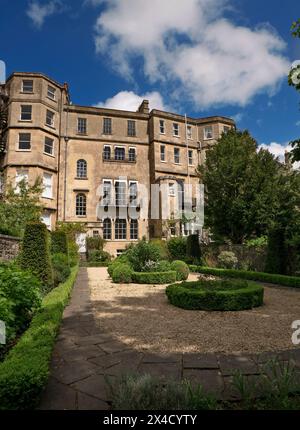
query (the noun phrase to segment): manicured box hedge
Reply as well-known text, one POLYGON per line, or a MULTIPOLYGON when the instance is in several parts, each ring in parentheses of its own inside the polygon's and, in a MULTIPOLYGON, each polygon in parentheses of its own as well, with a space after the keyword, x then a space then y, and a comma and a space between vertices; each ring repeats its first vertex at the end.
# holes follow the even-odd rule
POLYGON ((170 303, 175 306, 189 310, 216 311, 241 311, 264 305, 263 304, 264 291, 263 287, 255 283, 242 280, 228 280, 208 281, 202 280, 194 282, 183 282, 179 284, 169 285, 166 290, 166 294, 170 303))
POLYGON ((267 283, 277 284, 283 286, 298 288, 300 288, 300 277, 296 277, 258 272, 239 270, 229 269, 224 269, 205 267, 190 265, 189 267, 192 272, 195 272, 210 275, 224 277, 241 279, 245 279, 267 283))
POLYGON ((141 284, 167 284, 169 283, 176 282, 176 272, 174 271, 170 271, 166 272, 134 272, 132 276, 133 282, 141 284))
POLYGON ((33 318, 30 327, 21 338, 17 344, 10 352, 4 361, 0 365, 0 409, 3 410, 31 409, 35 408, 38 404, 41 393, 47 382, 49 371, 49 365, 53 348, 64 310, 77 275, 78 267, 74 267, 68 280, 51 291, 43 300, 41 309, 33 318))

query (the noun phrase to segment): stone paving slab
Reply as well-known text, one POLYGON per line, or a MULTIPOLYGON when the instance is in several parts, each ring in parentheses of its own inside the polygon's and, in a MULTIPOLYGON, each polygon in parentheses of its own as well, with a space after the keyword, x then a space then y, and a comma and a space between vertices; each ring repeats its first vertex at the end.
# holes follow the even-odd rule
POLYGON ((88 282, 88 272, 87 268, 81 268, 75 284, 70 302, 65 310, 61 327, 53 353, 51 365, 51 375, 41 401, 39 409, 48 410, 56 409, 61 410, 106 410, 110 408, 111 396, 108 379, 113 383, 122 375, 127 373, 148 374, 167 380, 179 381, 183 379, 188 380, 194 385, 201 384, 204 390, 209 393, 213 393, 217 398, 227 400, 238 400, 238 394, 232 384, 234 373, 238 370, 248 379, 254 381, 270 359, 276 358, 286 363, 290 358, 299 370, 296 377, 300 379, 300 349, 275 353, 266 353, 255 355, 246 354, 232 355, 188 353, 180 354, 159 354, 148 351, 136 351, 114 338, 113 333, 105 333, 94 317, 88 282))

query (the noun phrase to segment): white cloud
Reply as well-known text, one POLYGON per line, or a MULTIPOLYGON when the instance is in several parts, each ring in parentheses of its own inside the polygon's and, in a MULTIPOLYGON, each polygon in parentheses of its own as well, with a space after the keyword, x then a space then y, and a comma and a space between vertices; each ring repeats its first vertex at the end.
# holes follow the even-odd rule
MULTIPOLYGON (((265 149, 267 150, 277 157, 278 157, 282 163, 285 159, 285 154, 286 152, 290 152, 292 149, 291 145, 289 143, 285 143, 281 144, 276 142, 273 142, 269 144, 261 144, 258 149, 265 149)), ((300 162, 293 163, 293 167, 296 169, 300 168, 300 162)))
POLYGON ((234 115, 231 115, 231 118, 237 123, 241 122, 242 121, 244 117, 244 113, 240 112, 234 115))
POLYGON ((296 126, 300 126, 300 121, 297 121, 296 124, 296 126))
POLYGON ((113 65, 120 74, 129 79, 134 75, 132 60, 142 57, 144 73, 150 81, 164 83, 167 87, 178 88, 169 95, 193 102, 199 109, 220 104, 232 104, 244 106, 258 93, 275 91, 283 77, 287 75, 290 66, 283 54, 285 43, 269 26, 252 29, 236 25, 224 18, 224 12, 229 4, 229 0, 178 0, 174 8, 174 0, 154 0, 147 2, 136 0, 103 0, 105 7, 98 17, 95 27, 96 34, 95 39, 97 52, 110 56, 113 65))
POLYGON ((168 108, 164 103, 162 97, 157 91, 145 93, 144 95, 138 95, 132 91, 121 91, 112 97, 107 99, 106 101, 100 102, 95 105, 98 107, 102 107, 112 109, 117 109, 129 111, 137 111, 141 103, 144 99, 149 100, 150 109, 167 110, 168 108))
POLYGON ((57 13, 59 13, 64 9, 62 2, 59 0, 53 0, 41 5, 38 1, 33 0, 29 4, 28 8, 26 12, 27 16, 32 20, 34 25, 39 29, 43 26, 46 18, 57 13))

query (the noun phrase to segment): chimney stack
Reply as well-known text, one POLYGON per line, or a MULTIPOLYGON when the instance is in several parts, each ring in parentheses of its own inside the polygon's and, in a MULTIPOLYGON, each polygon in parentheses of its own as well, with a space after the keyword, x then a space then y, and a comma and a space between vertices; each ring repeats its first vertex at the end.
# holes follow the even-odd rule
POLYGON ((139 112, 145 114, 149 114, 150 110, 149 109, 149 100, 143 100, 140 106, 139 107, 137 112, 139 112))

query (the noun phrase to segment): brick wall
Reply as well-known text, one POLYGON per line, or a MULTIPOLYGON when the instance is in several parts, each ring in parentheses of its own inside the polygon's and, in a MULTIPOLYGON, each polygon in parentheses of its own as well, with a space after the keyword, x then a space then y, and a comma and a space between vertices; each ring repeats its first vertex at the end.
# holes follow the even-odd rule
POLYGON ((14 237, 3 235, 0 234, 0 260, 10 260, 15 258, 18 254, 20 246, 20 239, 14 237))

